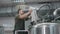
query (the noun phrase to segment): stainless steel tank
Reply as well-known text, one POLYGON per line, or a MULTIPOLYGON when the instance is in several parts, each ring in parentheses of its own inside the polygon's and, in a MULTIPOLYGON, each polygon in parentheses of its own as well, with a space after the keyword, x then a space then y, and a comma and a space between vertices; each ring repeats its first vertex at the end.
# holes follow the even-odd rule
POLYGON ((58 23, 40 23, 38 24, 33 26, 30 31, 30 34, 60 34, 60 24, 58 23))

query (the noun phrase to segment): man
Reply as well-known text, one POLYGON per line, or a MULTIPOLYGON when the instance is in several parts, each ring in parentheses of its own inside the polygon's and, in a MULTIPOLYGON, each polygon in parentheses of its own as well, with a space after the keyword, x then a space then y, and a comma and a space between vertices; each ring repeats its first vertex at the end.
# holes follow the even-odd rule
MULTIPOLYGON (((15 19, 15 22, 14 33, 15 34, 15 31, 18 30, 25 30, 25 18, 26 20, 31 13, 32 11, 30 8, 29 11, 26 13, 24 13, 24 11, 20 9, 18 11, 18 15, 15 19)), ((21 34, 21 33, 20 32, 20 34, 21 34)))

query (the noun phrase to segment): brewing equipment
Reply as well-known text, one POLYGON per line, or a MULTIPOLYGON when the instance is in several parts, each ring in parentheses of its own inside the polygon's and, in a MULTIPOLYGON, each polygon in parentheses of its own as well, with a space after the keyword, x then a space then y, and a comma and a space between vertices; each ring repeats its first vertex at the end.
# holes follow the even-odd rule
POLYGON ((40 23, 38 24, 33 26, 30 32, 32 33, 30 34, 60 34, 59 32, 60 28, 59 30, 60 26, 60 24, 56 23, 40 23))
MULTIPOLYGON (((35 16, 31 16, 34 17, 34 19, 32 18, 32 22, 29 28, 29 34, 60 34, 60 24, 58 22, 54 22, 55 19, 55 20, 58 13, 55 15, 55 12, 58 12, 57 9, 53 12, 53 14, 50 14, 50 5, 48 5, 46 4, 41 6, 38 10, 35 9, 35 13, 33 12, 33 15, 35 15, 35 16), (47 6, 49 7, 49 11, 45 13, 45 14, 41 12, 40 10, 42 7, 47 6), (39 18, 39 19, 36 19, 36 18, 39 18), (38 16, 36 17, 36 16, 38 16), (42 14, 41 13, 42 13, 42 14), (43 15, 44 14, 44 15, 43 15), (35 19, 36 19, 36 20, 35 19), (42 20, 41 20, 42 19, 42 20)), ((58 17, 60 17, 59 15, 58 17)), ((57 18, 58 20, 59 18, 57 18)), ((47 9, 48 10, 48 9, 47 9)))

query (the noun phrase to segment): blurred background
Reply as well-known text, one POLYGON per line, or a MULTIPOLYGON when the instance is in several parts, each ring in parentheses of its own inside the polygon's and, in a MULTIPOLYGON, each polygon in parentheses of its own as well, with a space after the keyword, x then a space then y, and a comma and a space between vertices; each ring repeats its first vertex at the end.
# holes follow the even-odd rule
MULTIPOLYGON (((13 34, 14 27, 15 23, 15 17, 17 13, 17 11, 19 8, 24 9, 29 6, 40 8, 39 7, 44 4, 49 4, 50 6, 50 8, 51 14, 55 9, 60 8, 60 0, 0 0, 0 33, 3 34, 4 33, 5 34, 13 34), (4 31, 5 32, 3 32, 3 31, 4 31)), ((30 26, 30 20, 29 20, 25 22, 25 28, 27 31, 29 24, 30 26)), ((44 7, 40 10, 42 11, 46 11, 44 9, 50 10, 49 9, 44 7)))

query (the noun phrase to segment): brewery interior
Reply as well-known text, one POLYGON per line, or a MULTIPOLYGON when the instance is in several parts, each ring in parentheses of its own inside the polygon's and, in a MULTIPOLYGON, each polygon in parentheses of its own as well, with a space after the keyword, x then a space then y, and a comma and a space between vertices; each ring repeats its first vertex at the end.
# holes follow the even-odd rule
POLYGON ((0 34, 14 34, 13 32, 14 31, 14 26, 15 26, 15 18, 17 14, 18 9, 21 9, 24 10, 25 12, 27 13, 28 10, 29 8, 32 9, 32 12, 30 16, 31 16, 31 18, 25 21, 24 25, 25 24, 24 26, 25 26, 25 30, 17 30, 15 31, 15 34, 19 34, 18 32, 20 32, 20 34, 23 33, 23 34, 60 34, 60 25, 59 24, 60 23, 60 12, 59 11, 60 11, 60 0, 0 0, 0 34), (26 10, 26 11, 25 11, 26 10))

